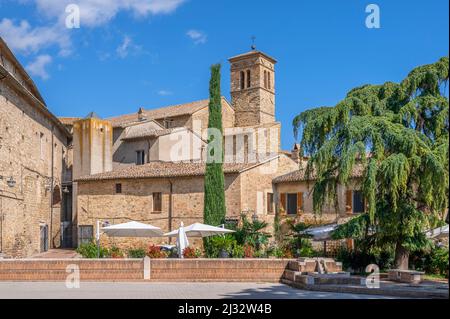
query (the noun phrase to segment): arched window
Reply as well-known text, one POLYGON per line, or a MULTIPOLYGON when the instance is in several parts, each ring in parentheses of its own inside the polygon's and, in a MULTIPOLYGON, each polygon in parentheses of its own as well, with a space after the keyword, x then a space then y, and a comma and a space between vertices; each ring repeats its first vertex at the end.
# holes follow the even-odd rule
POLYGON ((245 74, 242 70, 240 73, 240 88, 243 89, 245 88, 245 74))
POLYGON ((247 70, 247 88, 250 88, 251 84, 251 71, 249 70, 247 70))
POLYGON ((271 73, 269 72, 267 72, 268 78, 268 89, 271 89, 271 73))
POLYGON ((267 71, 264 71, 264 88, 265 88, 269 87, 267 85, 267 71))

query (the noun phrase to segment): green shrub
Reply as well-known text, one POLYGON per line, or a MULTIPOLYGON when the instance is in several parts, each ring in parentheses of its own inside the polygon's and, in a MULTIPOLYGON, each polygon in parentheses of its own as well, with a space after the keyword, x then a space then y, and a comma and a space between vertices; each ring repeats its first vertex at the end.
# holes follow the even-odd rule
POLYGON ((444 276, 448 277, 449 261, 449 252, 448 248, 444 247, 433 247, 432 249, 424 250, 416 252, 411 256, 410 262, 412 267, 418 270, 424 271, 428 274, 435 274, 444 276))
POLYGON ((265 251, 261 249, 262 250, 258 250, 254 252, 253 257, 256 258, 266 258, 267 256, 266 252, 265 251))
POLYGON ((209 258, 218 258, 221 251, 225 251, 229 254, 232 254, 232 248, 236 245, 236 241, 232 235, 221 235, 217 236, 214 236, 209 238, 208 244, 205 248, 205 255, 209 258))
POLYGON ((394 250, 391 248, 386 248, 382 249, 378 248, 362 248, 357 247, 353 250, 350 250, 344 247, 342 247, 337 253, 336 260, 343 263, 343 269, 352 269, 356 273, 365 273, 365 268, 370 264, 376 264, 380 270, 385 270, 390 269, 394 267, 394 250))
POLYGON ((317 254, 312 247, 312 245, 308 246, 304 246, 297 250, 295 256, 298 257, 315 257, 317 254))
POLYGON ((264 246, 268 244, 268 240, 271 236, 268 232, 263 231, 268 225, 266 222, 257 220, 249 220, 245 214, 241 214, 240 221, 239 225, 228 225, 229 229, 233 229, 236 231, 232 235, 236 240, 239 245, 248 245, 252 246, 254 250, 259 250, 264 248, 264 246))
POLYGON ((108 248, 108 253, 107 253, 109 258, 124 258, 124 254, 122 250, 119 248, 115 246, 114 246, 109 249, 108 248))
POLYGON ((110 256, 110 254, 107 248, 101 247, 100 246, 99 253, 99 257, 98 254, 98 250, 97 245, 94 241, 89 243, 81 244, 76 250, 76 252, 82 256, 84 258, 106 258, 110 256))
POLYGON ((234 258, 243 258, 244 256, 244 247, 241 245, 237 244, 237 242, 234 242, 231 251, 231 256, 234 258))
POLYGON ((283 258, 285 254, 285 252, 282 248, 277 246, 272 246, 274 247, 269 247, 271 248, 267 250, 269 256, 272 256, 278 258, 283 258))
POLYGON ((131 258, 144 258, 146 255, 146 253, 145 249, 141 248, 136 248, 138 249, 129 249, 127 253, 128 257, 131 258))

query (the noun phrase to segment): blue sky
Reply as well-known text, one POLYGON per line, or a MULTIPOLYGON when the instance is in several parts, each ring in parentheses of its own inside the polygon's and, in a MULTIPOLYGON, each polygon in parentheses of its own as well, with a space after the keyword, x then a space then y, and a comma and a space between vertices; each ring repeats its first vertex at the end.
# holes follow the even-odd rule
POLYGON ((447 0, 418 1, 396 0, 267 1, 263 0, 100 0, 0 0, 0 32, 34 79, 52 112, 59 116, 83 116, 94 109, 101 117, 136 112, 140 106, 151 108, 208 98, 209 65, 222 62, 222 92, 229 100, 229 66, 226 58, 250 50, 252 35, 256 36, 256 47, 277 59, 276 80, 277 99, 276 104, 277 119, 283 123, 282 147, 289 150, 294 142, 291 120, 303 110, 324 105, 335 105, 353 87, 368 83, 382 83, 386 81, 400 81, 415 66, 434 62, 449 53, 449 5, 447 0), (81 7, 81 28, 68 30, 62 25, 66 16, 65 7, 69 3, 78 3, 81 7), (368 29, 365 25, 366 16, 365 7, 371 3, 378 4, 381 15, 381 29, 368 29))

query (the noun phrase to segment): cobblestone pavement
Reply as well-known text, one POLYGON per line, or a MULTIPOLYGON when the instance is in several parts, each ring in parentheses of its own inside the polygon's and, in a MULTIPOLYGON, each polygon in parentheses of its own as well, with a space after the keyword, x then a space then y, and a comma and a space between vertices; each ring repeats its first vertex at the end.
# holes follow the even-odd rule
POLYGON ((344 299, 392 299, 392 297, 378 296, 372 296, 357 294, 321 292, 306 291, 300 290, 281 284, 257 283, 154 283, 132 282, 124 283, 102 282, 81 282, 79 289, 67 289, 64 282, 0 282, 0 299, 18 298, 31 299, 51 299, 55 298, 66 299, 78 299, 82 298, 91 299, 219 299, 223 298, 242 299, 344 299))

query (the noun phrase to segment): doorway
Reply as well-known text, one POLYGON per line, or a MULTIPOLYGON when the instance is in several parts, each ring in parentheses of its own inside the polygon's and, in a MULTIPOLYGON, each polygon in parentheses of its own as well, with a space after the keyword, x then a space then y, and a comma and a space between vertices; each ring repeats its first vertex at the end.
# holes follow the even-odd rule
POLYGON ((40 253, 48 251, 48 225, 41 225, 40 228, 40 253))

